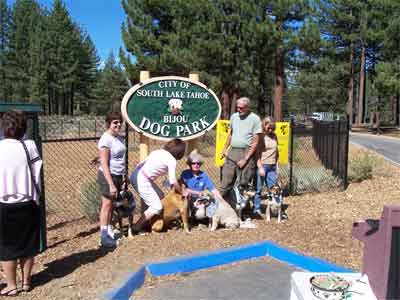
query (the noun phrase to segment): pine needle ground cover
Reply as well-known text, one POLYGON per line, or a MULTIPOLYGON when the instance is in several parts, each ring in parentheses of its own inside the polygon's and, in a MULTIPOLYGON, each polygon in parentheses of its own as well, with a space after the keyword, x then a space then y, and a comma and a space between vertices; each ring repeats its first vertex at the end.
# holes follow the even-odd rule
MULTIPOLYGON (((137 236, 131 240, 123 240, 114 252, 104 252, 98 248, 99 238, 97 223, 90 224, 84 219, 72 218, 61 223, 56 216, 50 215, 48 221, 49 225, 48 238, 50 248, 38 257, 34 272, 33 282, 35 287, 28 297, 32 299, 101 299, 106 291, 125 279, 126 274, 133 271, 145 263, 154 262, 176 256, 194 254, 207 250, 215 250, 265 240, 271 240, 282 246, 303 254, 321 258, 345 267, 360 271, 362 256, 362 243, 352 238, 351 233, 353 222, 366 218, 379 219, 385 204, 399 204, 400 178, 400 169, 376 155, 372 178, 356 183, 350 183, 347 190, 321 193, 307 193, 286 198, 288 220, 280 224, 273 218, 271 223, 267 224, 262 220, 256 220, 257 229, 218 230, 210 233, 205 227, 195 227, 189 235, 180 230, 170 230, 166 233, 137 236)), ((360 155, 361 148, 351 146, 349 157, 360 155)), ((23 295, 15 299, 23 299, 23 295)), ((66 199, 64 205, 69 205, 66 199)))

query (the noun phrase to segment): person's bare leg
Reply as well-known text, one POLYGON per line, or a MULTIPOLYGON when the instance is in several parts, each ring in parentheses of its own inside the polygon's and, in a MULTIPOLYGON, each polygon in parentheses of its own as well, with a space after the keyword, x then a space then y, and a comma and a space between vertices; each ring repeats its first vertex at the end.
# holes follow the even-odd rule
POLYGON ((20 260, 20 264, 22 276, 22 290, 25 291, 30 291, 31 287, 31 276, 32 270, 34 263, 34 257, 28 257, 26 258, 21 258, 20 260))
POLYGON ((12 260, 10 261, 3 261, 2 264, 4 274, 7 285, 6 287, 2 289, 0 293, 3 294, 8 294, 9 291, 11 293, 8 295, 12 295, 17 294, 16 279, 16 272, 17 262, 16 260, 12 260))
POLYGON ((112 211, 112 201, 109 199, 103 196, 101 198, 101 209, 99 218, 100 220, 100 226, 106 226, 110 224, 111 215, 112 211))

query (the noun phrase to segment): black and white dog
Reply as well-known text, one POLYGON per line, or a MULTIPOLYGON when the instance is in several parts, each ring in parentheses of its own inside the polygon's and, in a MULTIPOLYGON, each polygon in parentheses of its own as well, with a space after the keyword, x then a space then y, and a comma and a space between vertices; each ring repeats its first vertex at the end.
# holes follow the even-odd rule
POLYGON ((270 188, 268 192, 267 204, 266 213, 266 222, 270 222, 271 218, 271 214, 278 217, 278 223, 280 223, 282 218, 282 212, 283 196, 283 192, 279 185, 277 184, 276 184, 270 188))
POLYGON ((113 213, 113 218, 118 222, 119 228, 119 233, 122 234, 123 230, 123 218, 127 218, 129 223, 128 230, 128 238, 132 238, 133 236, 132 228, 134 211, 136 207, 136 204, 132 193, 128 190, 123 189, 119 194, 117 198, 113 203, 114 208, 113 213))

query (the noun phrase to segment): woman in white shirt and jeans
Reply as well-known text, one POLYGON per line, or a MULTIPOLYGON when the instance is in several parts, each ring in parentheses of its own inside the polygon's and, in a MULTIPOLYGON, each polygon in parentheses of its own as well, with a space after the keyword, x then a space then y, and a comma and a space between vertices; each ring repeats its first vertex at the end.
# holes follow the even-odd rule
POLYGON ((124 143, 124 139, 120 135, 122 120, 122 115, 118 112, 112 112, 107 114, 106 121, 107 130, 103 134, 98 142, 98 146, 100 165, 97 175, 97 181, 99 185, 102 196, 101 197, 100 224, 101 246, 106 247, 115 247, 116 245, 111 225, 111 221, 113 208, 113 201, 115 201, 124 181, 124 176, 126 176, 125 163, 125 156, 126 148, 124 143))
POLYGON ((142 226, 154 216, 160 214, 162 210, 161 200, 164 196, 160 188, 153 182, 160 176, 168 174, 168 180, 171 187, 179 191, 180 191, 180 187, 176 178, 176 170, 177 160, 180 160, 184 156, 186 145, 181 139, 174 139, 166 143, 163 148, 151 152, 147 158, 137 166, 130 176, 130 181, 135 189, 139 194, 142 200, 142 203, 146 208, 138 221, 133 226, 132 230, 137 233, 142 230, 142 226))
POLYGON ((11 111, 4 114, 2 124, 5 138, 0 141, 0 258, 7 285, 0 292, 0 296, 14 296, 21 292, 27 292, 31 290, 31 274, 34 263, 34 258, 40 251, 40 211, 39 207, 40 187, 40 172, 42 165, 42 161, 39 155, 38 150, 33 140, 23 139, 27 128, 26 115, 21 111, 11 111), (20 290, 16 286, 16 270, 18 261, 21 267, 22 276, 22 286, 20 290), (28 152, 31 168, 29 166, 27 154, 28 152))

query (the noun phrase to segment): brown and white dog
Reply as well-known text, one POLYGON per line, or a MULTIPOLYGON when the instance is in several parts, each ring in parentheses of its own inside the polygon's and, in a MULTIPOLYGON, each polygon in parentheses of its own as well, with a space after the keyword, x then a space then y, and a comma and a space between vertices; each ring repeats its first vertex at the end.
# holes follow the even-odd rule
MULTIPOLYGON (((160 232, 168 227, 171 222, 181 218, 183 223, 184 229, 187 232, 189 232, 188 212, 188 202, 187 198, 182 195, 182 191, 177 191, 173 188, 161 201, 163 209, 161 214, 153 217, 151 221, 151 227, 152 231, 156 232, 160 232)), ((184 189, 184 187, 181 183, 181 189, 184 189)))
POLYGON ((282 190, 278 184, 276 184, 269 189, 268 194, 266 213, 266 222, 270 222, 271 218, 271 214, 277 216, 278 218, 278 223, 280 223, 282 218, 283 191, 282 190))

